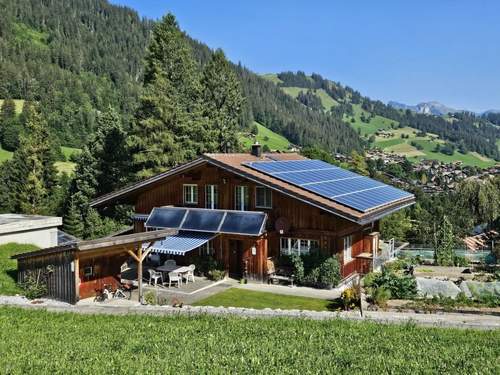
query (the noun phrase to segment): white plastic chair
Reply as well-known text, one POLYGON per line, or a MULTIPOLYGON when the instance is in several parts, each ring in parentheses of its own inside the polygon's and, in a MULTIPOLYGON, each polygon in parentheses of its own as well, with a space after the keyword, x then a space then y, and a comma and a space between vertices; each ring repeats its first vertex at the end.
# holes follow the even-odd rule
POLYGON ((177 287, 179 287, 181 283, 181 276, 177 273, 173 272, 169 272, 168 274, 169 278, 169 288, 170 288, 172 283, 177 283, 177 287))
POLYGON ((186 282, 189 282, 190 278, 193 283, 195 282, 194 272, 196 267, 194 264, 192 264, 188 266, 189 270, 187 271, 185 276, 186 282))
POLYGON ((170 260, 166 260, 164 263, 165 266, 169 266, 173 267, 176 266, 176 261, 172 259, 168 259, 170 260))
POLYGON ((149 279, 149 284, 152 285, 158 285, 158 280, 161 280, 161 286, 163 283, 163 277, 162 273, 153 269, 149 269, 150 278, 149 279), (153 279, 154 284, 152 282, 153 279))

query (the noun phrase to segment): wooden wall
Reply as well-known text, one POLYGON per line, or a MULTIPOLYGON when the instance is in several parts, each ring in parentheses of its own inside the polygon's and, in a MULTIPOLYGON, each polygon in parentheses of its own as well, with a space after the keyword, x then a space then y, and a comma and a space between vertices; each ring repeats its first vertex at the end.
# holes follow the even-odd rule
POLYGON ((74 252, 69 251, 22 259, 18 259, 18 282, 24 282, 29 274, 33 275, 37 275, 39 270, 46 282, 48 293, 48 297, 70 303, 76 303, 78 298, 76 288, 75 265, 74 261, 75 259, 74 252))

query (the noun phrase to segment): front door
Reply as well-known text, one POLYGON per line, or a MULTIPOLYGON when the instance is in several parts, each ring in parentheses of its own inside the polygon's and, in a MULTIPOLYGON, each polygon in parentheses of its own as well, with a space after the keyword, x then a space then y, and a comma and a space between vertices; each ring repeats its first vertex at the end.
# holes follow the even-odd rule
POLYGON ((231 277, 237 278, 241 278, 242 274, 242 262, 243 244, 241 240, 229 240, 229 250, 230 254, 229 261, 229 273, 231 277))

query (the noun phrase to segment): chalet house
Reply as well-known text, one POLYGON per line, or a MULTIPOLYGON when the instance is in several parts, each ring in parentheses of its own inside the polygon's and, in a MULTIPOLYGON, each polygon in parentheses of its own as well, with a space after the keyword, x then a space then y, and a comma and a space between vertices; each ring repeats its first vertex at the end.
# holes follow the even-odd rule
POLYGON ((321 161, 308 159, 296 153, 276 153, 262 154, 259 145, 254 145, 251 153, 205 154, 197 159, 145 180, 98 198, 91 203, 94 208, 101 208, 119 203, 131 204, 135 209, 134 232, 168 228, 180 230, 175 245, 158 242, 152 250, 173 256, 212 256, 225 266, 228 275, 263 281, 267 276, 266 262, 269 257, 277 258, 281 255, 306 254, 314 250, 338 256, 341 261, 343 278, 355 273, 366 273, 370 268, 373 250, 378 248, 379 219, 414 203, 414 195, 321 161))
POLYGON ((262 154, 259 145, 254 145, 249 154, 205 154, 197 159, 145 180, 98 198, 91 203, 93 207, 102 209, 117 204, 130 204, 135 208, 133 233, 88 241, 80 241, 14 256, 18 260, 19 280, 24 281, 34 273, 45 278, 50 297, 74 303, 80 299, 90 297, 105 284, 118 284, 123 274, 122 266, 132 259, 137 263, 137 282, 141 299, 143 274, 143 264, 149 256, 156 256, 162 262, 172 257, 180 264, 215 259, 231 277, 262 281, 268 278, 267 268, 269 257, 278 260, 281 255, 303 255, 315 251, 339 257, 343 278, 370 271, 373 261, 373 253, 378 247, 379 220, 389 214, 414 203, 414 196, 396 188, 318 160, 311 160, 294 153, 276 153, 262 154))

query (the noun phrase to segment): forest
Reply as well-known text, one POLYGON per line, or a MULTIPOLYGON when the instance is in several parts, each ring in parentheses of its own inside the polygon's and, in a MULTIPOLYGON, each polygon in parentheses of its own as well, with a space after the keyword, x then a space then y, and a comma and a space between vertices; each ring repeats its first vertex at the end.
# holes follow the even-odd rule
MULTIPOLYGON (((353 155, 353 163, 344 167, 382 179, 375 166, 367 164, 363 157, 363 140, 343 119, 343 114, 352 112, 352 106, 358 104, 370 111, 411 124, 421 130, 437 132, 434 128, 442 119, 402 112, 364 97, 357 91, 325 79, 316 74, 308 77, 303 73, 283 73, 279 75, 283 85, 297 85, 306 89, 298 100, 286 94, 279 86, 255 74, 242 65, 229 62, 221 50, 213 50, 185 34, 171 13, 157 23, 139 18, 136 12, 124 7, 113 6, 103 0, 80 0, 69 3, 63 0, 27 1, 0 0, 4 10, 0 15, 0 97, 3 101, 0 112, 0 147, 13 152, 12 159, 0 164, 0 212, 15 212, 64 216, 66 231, 80 238, 95 238, 117 230, 128 224, 131 207, 119 206, 105 212, 99 212, 89 207, 90 200, 127 184, 156 174, 205 152, 241 151, 238 132, 252 127, 255 120, 304 148, 304 155, 336 163, 331 156, 334 151, 353 155), (82 148, 81 153, 74 157, 76 168, 73 174, 57 173, 53 163, 60 158, 60 145, 82 148), (321 88, 340 103, 329 111, 321 110, 319 100, 311 90, 321 88), (17 108, 20 99, 24 101, 21 109, 17 108)), ((393 228, 402 228, 401 237, 425 240, 432 237, 433 225, 450 215, 457 235, 481 222, 485 201, 498 202, 498 182, 491 182, 485 189, 479 182, 469 189, 470 196, 430 197, 418 195, 420 203, 400 217, 395 217, 393 228)), ((488 119, 461 113, 445 130, 443 137, 471 150, 484 147, 483 154, 490 152, 489 143, 497 134, 488 119), (460 132, 464 129, 472 131, 467 137, 460 132)), ((487 217, 490 225, 498 224, 498 205, 492 205, 487 217)))

